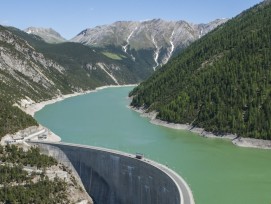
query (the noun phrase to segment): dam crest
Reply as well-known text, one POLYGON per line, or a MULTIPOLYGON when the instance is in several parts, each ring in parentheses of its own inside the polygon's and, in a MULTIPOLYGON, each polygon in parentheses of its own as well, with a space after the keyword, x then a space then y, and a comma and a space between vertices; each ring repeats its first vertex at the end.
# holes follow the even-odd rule
POLYGON ((43 153, 52 156, 62 163, 75 171, 80 178, 87 192, 97 204, 153 204, 194 204, 194 201, 192 193, 189 187, 183 179, 176 173, 165 166, 150 160, 143 158, 137 159, 135 155, 108 149, 83 145, 70 144, 66 143, 52 143, 30 142, 39 147, 43 153))

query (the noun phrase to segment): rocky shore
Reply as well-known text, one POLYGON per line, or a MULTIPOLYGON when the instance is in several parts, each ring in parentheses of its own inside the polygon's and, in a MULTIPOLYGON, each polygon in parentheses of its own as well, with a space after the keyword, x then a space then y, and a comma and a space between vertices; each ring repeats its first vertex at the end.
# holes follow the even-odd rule
POLYGON ((183 124, 169 123, 169 122, 158 119, 156 117, 158 113, 153 111, 154 112, 146 112, 146 110, 142 108, 140 108, 128 107, 137 112, 142 116, 140 117, 145 117, 149 118, 151 123, 157 125, 163 126, 169 128, 181 130, 187 130, 198 134, 203 137, 210 138, 228 139, 229 140, 235 145, 242 147, 258 148, 263 149, 271 149, 271 142, 270 140, 266 140, 250 138, 240 137, 234 134, 229 134, 219 135, 213 134, 215 133, 205 131, 203 128, 192 127, 191 125, 187 124, 183 124))

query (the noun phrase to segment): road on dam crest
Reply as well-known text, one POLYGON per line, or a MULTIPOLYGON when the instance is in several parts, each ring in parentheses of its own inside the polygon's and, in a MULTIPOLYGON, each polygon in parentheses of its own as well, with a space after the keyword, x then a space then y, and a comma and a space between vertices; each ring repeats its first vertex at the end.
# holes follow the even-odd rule
POLYGON ((82 181, 87 191, 96 203, 103 204, 132 203, 138 204, 142 203, 181 204, 195 204, 192 193, 188 185, 181 176, 166 166, 151 160, 144 158, 138 159, 135 155, 114 150, 91 146, 63 143, 30 142, 40 147, 43 152, 52 156, 59 160, 59 161, 67 164, 67 160, 71 164, 78 174, 82 181))

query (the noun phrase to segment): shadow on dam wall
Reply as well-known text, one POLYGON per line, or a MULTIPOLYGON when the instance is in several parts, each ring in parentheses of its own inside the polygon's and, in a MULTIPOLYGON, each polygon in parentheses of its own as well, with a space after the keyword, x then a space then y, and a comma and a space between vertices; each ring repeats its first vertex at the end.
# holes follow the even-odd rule
POLYGON ((86 190, 95 202, 93 203, 102 204, 180 204, 180 193, 176 184, 166 173, 149 163, 121 153, 103 149, 79 145, 58 143, 33 143, 40 147, 43 152, 54 157, 59 161, 71 168, 74 168, 81 179, 86 190))

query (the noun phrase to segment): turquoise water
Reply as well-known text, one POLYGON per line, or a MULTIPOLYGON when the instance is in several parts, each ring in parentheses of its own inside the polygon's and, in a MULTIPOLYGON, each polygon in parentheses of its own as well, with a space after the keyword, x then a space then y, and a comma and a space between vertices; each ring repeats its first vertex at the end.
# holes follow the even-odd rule
POLYGON ((68 99, 48 106, 36 113, 35 117, 40 123, 49 128, 61 137, 62 141, 83 144, 98 146, 119 150, 132 153, 139 152, 144 153, 147 157, 169 166, 182 176, 190 186, 197 204, 271 204, 271 151, 247 148, 240 148, 233 145, 230 142, 219 139, 206 139, 188 131, 173 130, 168 128, 157 126, 150 123, 148 119, 140 117, 139 114, 127 108, 129 101, 127 96, 132 87, 123 87, 121 88, 110 88, 68 99))

